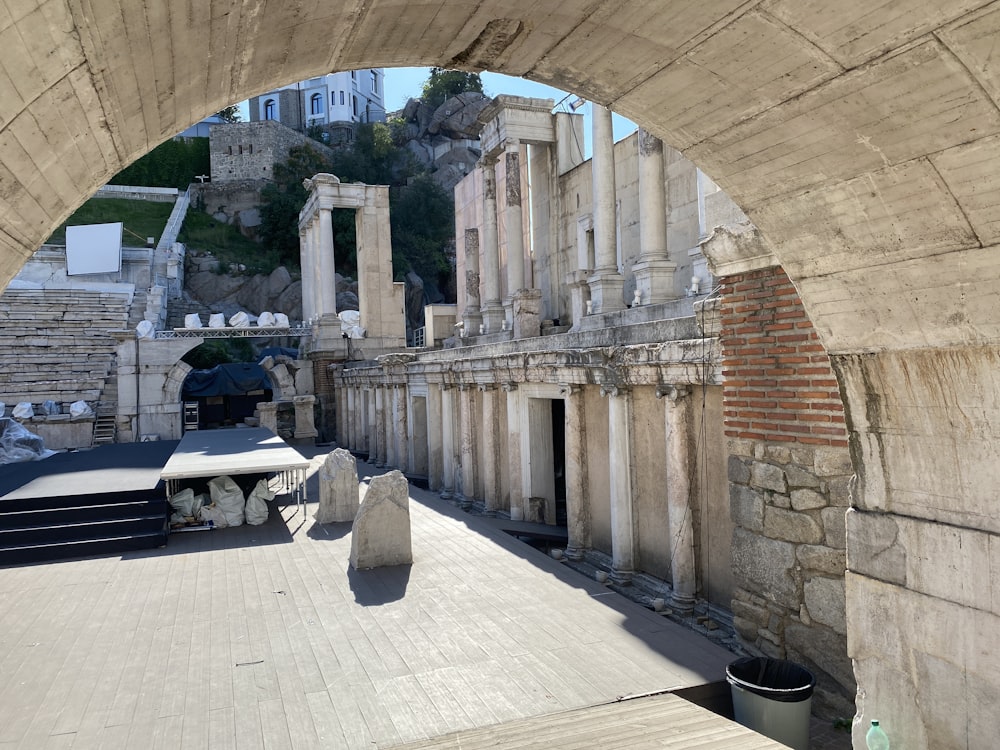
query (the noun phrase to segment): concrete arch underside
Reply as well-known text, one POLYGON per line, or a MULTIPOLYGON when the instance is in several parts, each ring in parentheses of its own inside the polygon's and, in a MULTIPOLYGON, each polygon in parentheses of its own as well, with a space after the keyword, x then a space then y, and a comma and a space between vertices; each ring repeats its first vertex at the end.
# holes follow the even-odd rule
POLYGON ((0 281, 5 285, 57 224, 118 170, 203 116, 272 87, 331 71, 377 66, 434 65, 501 72, 557 85, 609 106, 681 150, 724 188, 759 227, 763 244, 792 278, 835 365, 848 415, 856 480, 848 529, 848 635, 862 699, 877 700, 910 728, 906 746, 985 746, 1000 688, 995 640, 1000 626, 1000 563, 1000 514, 996 514, 1000 411, 1000 305, 996 305, 1000 230, 1000 72, 991 55, 1000 26, 1000 4, 963 0, 825 3, 812 1, 631 3, 620 0, 562 3, 360 0, 311 3, 149 0, 47 0, 8 7, 0 16, 3 110, 0 121, 0 281), (939 710, 959 718, 935 723, 939 710))

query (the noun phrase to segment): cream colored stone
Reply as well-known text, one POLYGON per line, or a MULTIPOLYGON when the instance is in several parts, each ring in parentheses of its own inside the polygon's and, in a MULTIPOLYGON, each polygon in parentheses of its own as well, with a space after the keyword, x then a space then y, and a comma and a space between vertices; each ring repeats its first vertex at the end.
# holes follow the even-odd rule
POLYGON ((354 521, 360 504, 360 494, 356 460, 350 452, 342 448, 338 448, 328 454, 319 472, 319 506, 315 515, 317 523, 323 524, 339 522, 354 521))
POLYGON ((353 524, 350 563, 357 570, 413 563, 409 507, 408 484, 401 472, 395 470, 385 474, 374 477, 369 484, 353 524))

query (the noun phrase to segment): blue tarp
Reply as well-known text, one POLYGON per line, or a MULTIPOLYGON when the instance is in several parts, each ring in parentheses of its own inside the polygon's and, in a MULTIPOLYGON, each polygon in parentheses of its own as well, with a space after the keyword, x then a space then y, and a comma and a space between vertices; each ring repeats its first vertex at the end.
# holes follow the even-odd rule
POLYGON ((273 346, 264 348, 261 352, 260 359, 270 356, 276 357, 281 356, 287 356, 293 359, 299 359, 299 352, 298 348, 294 348, 273 346))
POLYGON ((210 369, 190 371, 183 385, 183 398, 242 395, 252 391, 271 389, 271 385, 265 370, 256 363, 235 363, 231 364, 221 364, 210 369))

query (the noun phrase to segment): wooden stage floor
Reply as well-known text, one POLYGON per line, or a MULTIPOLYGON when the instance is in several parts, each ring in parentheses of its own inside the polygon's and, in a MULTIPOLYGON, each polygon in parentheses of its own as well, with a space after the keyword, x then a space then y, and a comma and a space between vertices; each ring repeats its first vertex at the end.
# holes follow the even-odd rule
MULTIPOLYGON (((385 748, 607 703, 619 697, 700 684, 721 679, 732 654, 568 569, 539 552, 419 489, 410 488, 414 565, 363 572, 349 569, 350 524, 318 526, 313 519, 320 454, 313 459, 308 517, 291 505, 276 507, 266 525, 173 535, 166 549, 0 570, 0 748, 385 748)), ((705 711, 698 721, 722 736, 748 731, 705 711)), ((757 738, 753 747, 781 747, 757 738)), ((594 747, 633 746, 602 743, 596 734, 594 747)), ((362 477, 376 471, 359 461, 362 477)), ((608 731, 620 723, 609 711, 608 731)))

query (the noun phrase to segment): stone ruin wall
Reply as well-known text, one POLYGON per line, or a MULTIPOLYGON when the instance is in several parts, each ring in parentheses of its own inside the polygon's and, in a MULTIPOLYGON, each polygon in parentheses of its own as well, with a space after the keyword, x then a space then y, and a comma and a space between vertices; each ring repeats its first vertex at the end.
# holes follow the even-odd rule
POLYGON ((791 282, 779 267, 728 276, 723 281, 721 312, 723 359, 723 395, 731 516, 735 525, 732 552, 736 584, 732 606, 736 631, 747 646, 769 657, 793 659, 810 667, 817 675, 817 699, 844 716, 853 715, 854 674, 847 650, 845 607, 845 515, 849 502, 849 483, 853 474, 842 402, 834 372, 791 282))

